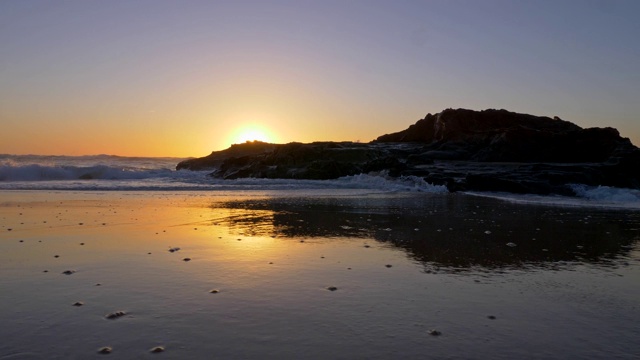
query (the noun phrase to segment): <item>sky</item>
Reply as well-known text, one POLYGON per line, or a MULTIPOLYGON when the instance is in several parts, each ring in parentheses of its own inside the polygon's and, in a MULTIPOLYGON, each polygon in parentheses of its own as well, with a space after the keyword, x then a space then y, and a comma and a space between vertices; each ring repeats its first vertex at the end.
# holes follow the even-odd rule
POLYGON ((320 0, 316 1, 92 0, 0 0, 0 154, 80 155, 107 154, 127 156, 202 156, 252 138, 278 143, 322 141, 370 141, 383 134, 403 130, 426 115, 450 108, 485 109, 494 108, 542 116, 556 116, 584 127, 613 127, 640 146, 640 1, 590 0, 577 1, 455 0, 434 1, 320 0))

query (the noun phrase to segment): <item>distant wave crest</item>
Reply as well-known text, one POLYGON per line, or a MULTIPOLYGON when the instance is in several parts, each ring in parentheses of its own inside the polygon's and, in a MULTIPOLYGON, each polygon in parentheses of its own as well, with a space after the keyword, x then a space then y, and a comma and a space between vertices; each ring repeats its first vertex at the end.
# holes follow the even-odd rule
POLYGON ((167 169, 156 169, 148 170, 130 169, 119 167, 113 167, 105 165, 99 165, 83 167, 79 166, 47 166, 36 164, 13 166, 6 165, 0 166, 0 181, 38 181, 61 180, 89 180, 93 179, 114 180, 139 179, 154 177, 165 177, 171 175, 171 170, 167 169))

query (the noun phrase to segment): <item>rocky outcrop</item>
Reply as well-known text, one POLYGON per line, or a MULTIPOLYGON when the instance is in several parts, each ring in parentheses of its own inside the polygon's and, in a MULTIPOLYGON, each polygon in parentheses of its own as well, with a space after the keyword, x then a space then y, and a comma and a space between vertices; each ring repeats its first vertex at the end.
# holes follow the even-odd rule
POLYGON ((214 152, 206 157, 186 160, 178 164, 177 169, 202 170, 210 169, 213 177, 228 179, 248 177, 266 178, 315 179, 330 179, 363 173, 385 171, 391 176, 418 176, 433 184, 446 185, 450 191, 470 190, 485 191, 503 191, 521 193, 573 195, 570 184, 602 185, 640 189, 640 150, 613 128, 596 128, 584 129, 570 122, 557 118, 542 117, 499 110, 476 111, 461 109, 448 109, 435 115, 430 114, 405 130, 381 136, 369 144, 346 142, 329 142, 274 144, 255 142, 234 145, 225 150, 214 152))
POLYGON ((347 142, 318 142, 307 144, 300 143, 278 144, 270 144, 259 142, 249 142, 249 143, 233 145, 230 149, 213 153, 205 158, 186 160, 178 164, 177 169, 187 169, 194 170, 213 169, 212 176, 227 179, 232 179, 248 177, 265 178, 312 179, 324 180, 374 171, 388 170, 396 175, 400 175, 400 171, 407 167, 385 146, 373 146, 366 144, 347 142))
POLYGON ((566 163, 603 162, 620 152, 627 152, 635 148, 628 139, 620 137, 618 131, 612 128, 596 128, 584 129, 570 122, 556 118, 542 117, 511 112, 504 110, 493 110, 475 111, 463 109, 448 109, 434 115, 430 114, 407 129, 399 132, 378 137, 374 142, 382 143, 401 142, 414 142, 427 144, 424 155, 433 159, 460 160, 492 162, 541 162, 566 163))
POLYGON ((258 141, 248 142, 241 144, 233 144, 230 148, 220 151, 213 151, 210 155, 203 157, 184 160, 177 164, 176 170, 180 170, 184 169, 197 171, 217 168, 223 164, 225 160, 232 158, 246 157, 251 156, 259 156, 263 154, 272 152, 278 145, 258 141))

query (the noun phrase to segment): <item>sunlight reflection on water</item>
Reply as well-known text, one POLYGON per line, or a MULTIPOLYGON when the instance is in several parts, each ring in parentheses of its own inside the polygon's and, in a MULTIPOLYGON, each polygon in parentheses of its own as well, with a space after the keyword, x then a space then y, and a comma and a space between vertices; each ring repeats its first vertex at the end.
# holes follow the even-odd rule
POLYGON ((0 355, 33 354, 34 358, 67 357, 85 358, 103 346, 112 346, 119 357, 142 358, 152 346, 165 345, 165 356, 176 358, 200 358, 213 354, 222 358, 471 358, 631 358, 640 350, 636 344, 640 274, 639 212, 522 205, 462 195, 401 193, 348 196, 279 196, 273 193, 240 193, 214 197, 207 193, 5 193, 0 208, 3 236, 0 242, 0 306, 1 338, 0 355), (128 314, 116 320, 105 320, 104 314, 121 310, 128 314), (428 335, 431 328, 442 332, 440 336, 428 335), (60 274, 69 268, 75 271, 70 275, 60 274), (70 306, 79 300, 84 306, 70 306))

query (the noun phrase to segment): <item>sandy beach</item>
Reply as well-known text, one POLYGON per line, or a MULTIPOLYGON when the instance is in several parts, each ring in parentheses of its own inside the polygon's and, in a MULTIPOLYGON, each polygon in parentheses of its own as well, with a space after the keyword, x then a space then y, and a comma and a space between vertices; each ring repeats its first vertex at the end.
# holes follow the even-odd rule
POLYGON ((107 356, 114 358, 185 358, 253 359, 276 358, 333 359, 369 358, 497 359, 636 358, 640 351, 640 306, 640 213, 632 211, 525 205, 458 194, 421 194, 417 193, 312 195, 292 192, 141 192, 1 191, 0 205, 0 359, 82 359, 107 356), (99 353, 104 346, 110 348, 110 354, 99 353))

